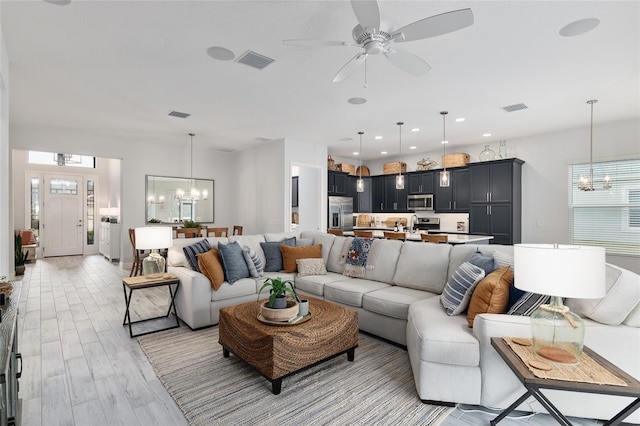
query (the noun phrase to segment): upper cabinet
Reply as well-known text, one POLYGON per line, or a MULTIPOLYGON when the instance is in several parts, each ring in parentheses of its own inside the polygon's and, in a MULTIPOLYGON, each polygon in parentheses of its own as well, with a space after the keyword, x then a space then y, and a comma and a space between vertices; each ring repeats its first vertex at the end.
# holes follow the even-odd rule
POLYGON ((391 175, 385 175, 372 178, 373 196, 373 212, 379 213, 386 212, 409 212, 407 209, 407 201, 406 176, 405 177, 405 189, 396 189, 396 174, 391 175))
POLYGON ((364 192, 357 192, 357 184, 358 176, 350 176, 349 179, 350 180, 349 185, 350 189, 348 194, 353 197, 353 213, 372 213, 372 201, 373 197, 372 182, 372 177, 362 177, 364 185, 364 192))
POLYGON ((328 195, 347 195, 349 188, 348 184, 349 182, 349 176, 347 172, 328 171, 328 195))
POLYGON ((470 192, 469 183, 470 179, 469 168, 463 168, 449 169, 450 177, 450 187, 439 187, 439 172, 436 172, 434 179, 435 194, 434 198, 435 210, 438 213, 465 213, 469 211, 469 196, 470 192))
POLYGON ((513 183, 514 173, 514 165, 522 165, 518 161, 504 160, 504 161, 485 163, 477 163, 470 165, 471 177, 471 203, 506 202, 511 202, 513 198, 514 187, 513 183))
POLYGON ((434 171, 426 171, 422 172, 409 173, 407 176, 408 194, 432 194, 434 191, 434 171))

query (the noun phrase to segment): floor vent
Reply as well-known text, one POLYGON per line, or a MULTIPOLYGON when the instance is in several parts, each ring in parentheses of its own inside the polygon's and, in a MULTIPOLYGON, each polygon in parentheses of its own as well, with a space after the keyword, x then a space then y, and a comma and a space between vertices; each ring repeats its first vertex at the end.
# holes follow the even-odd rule
POLYGON ((176 117, 179 118, 183 118, 183 119, 188 117, 192 114, 175 111, 171 111, 167 114, 170 116, 176 117))
POLYGON ((501 108, 506 112, 512 112, 525 109, 529 108, 524 104, 522 103, 517 103, 519 104, 515 104, 503 107, 501 108))
POLYGON ((265 56, 252 51, 248 51, 240 56, 237 61, 238 62, 261 70, 267 66, 275 60, 265 56))

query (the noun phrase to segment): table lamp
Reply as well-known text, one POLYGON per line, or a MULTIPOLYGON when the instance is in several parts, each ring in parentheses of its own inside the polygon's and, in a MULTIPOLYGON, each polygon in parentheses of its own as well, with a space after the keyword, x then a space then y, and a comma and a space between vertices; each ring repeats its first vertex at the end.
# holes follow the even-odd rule
POLYGON ((135 245, 137 250, 151 250, 151 253, 143 259, 142 264, 143 275, 148 278, 159 278, 164 274, 166 261, 164 257, 159 253, 158 249, 165 249, 172 246, 172 227, 141 227, 135 229, 135 245))
POLYGON ((550 244, 515 244, 514 251, 515 287, 528 292, 551 296, 550 304, 542 305, 532 313, 531 319, 533 350, 537 355, 555 362, 571 364, 579 363, 581 358, 585 331, 582 319, 563 304, 563 298, 601 298, 605 296, 605 249, 600 247, 550 244))

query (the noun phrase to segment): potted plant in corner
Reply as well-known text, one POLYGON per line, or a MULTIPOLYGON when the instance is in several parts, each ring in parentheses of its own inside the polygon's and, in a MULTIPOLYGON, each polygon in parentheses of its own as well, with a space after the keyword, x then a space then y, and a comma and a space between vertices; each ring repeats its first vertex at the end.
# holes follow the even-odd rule
POLYGON ((16 275, 23 275, 25 270, 25 265, 28 255, 27 251, 22 252, 22 239, 21 235, 18 231, 14 237, 15 252, 14 253, 15 267, 15 271, 16 275))
POLYGON ((190 220, 184 220, 182 226, 183 224, 183 228, 200 228, 201 226, 202 225, 198 222, 197 222, 190 220))
POLYGON ((267 278, 258 292, 258 301, 260 298, 260 294, 265 288, 270 288, 270 293, 268 301, 261 305, 261 314, 265 319, 273 321, 286 321, 297 316, 298 308, 296 301, 299 300, 292 280, 285 280, 278 277, 276 278, 267 278), (286 300, 287 293, 293 297, 294 301, 286 300))

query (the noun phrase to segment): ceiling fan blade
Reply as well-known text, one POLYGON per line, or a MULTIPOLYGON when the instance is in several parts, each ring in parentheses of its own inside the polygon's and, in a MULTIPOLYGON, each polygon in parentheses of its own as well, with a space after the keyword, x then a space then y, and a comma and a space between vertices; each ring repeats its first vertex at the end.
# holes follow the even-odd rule
POLYGON ((395 31, 391 34, 395 39, 396 42, 403 42, 423 39, 443 35, 470 26, 474 23, 474 17, 470 8, 448 12, 423 19, 410 24, 395 31))
POLYGON ((378 29, 380 25, 380 16, 378 4, 376 0, 351 0, 352 9, 361 27, 366 28, 373 28, 378 29))
POLYGON ((288 40, 283 40, 283 44, 289 46, 346 46, 357 45, 352 42, 339 41, 325 40, 303 39, 290 39, 288 40))
POLYGON ((333 80, 333 82, 338 82, 342 81, 348 77, 356 71, 365 61, 368 56, 368 53, 359 53, 342 67, 336 75, 333 80))
POLYGON ((410 74, 417 76, 423 75, 432 68, 423 59, 411 53, 402 50, 390 49, 383 54, 391 63, 400 69, 410 74))

